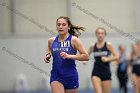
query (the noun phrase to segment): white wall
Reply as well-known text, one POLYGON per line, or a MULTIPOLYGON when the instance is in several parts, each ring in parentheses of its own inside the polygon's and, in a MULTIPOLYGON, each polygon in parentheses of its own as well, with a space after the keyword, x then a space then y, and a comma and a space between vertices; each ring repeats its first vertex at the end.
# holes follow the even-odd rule
POLYGON ((131 32, 138 31, 139 27, 139 14, 140 14, 138 10, 139 8, 139 2, 138 0, 132 1, 126 0, 120 1, 122 0, 111 1, 113 0, 106 0, 108 1, 104 2, 101 0, 79 0, 81 1, 75 0, 46 0, 39 0, 41 1, 35 0, 1 0, 1 2, 6 2, 7 7, 8 6, 12 8, 10 9, 9 9, 1 5, 0 12, 1 10, 1 15, 0 19, 3 21, 0 21, 0 34, 7 33, 16 32, 13 34, 43 34, 47 31, 43 28, 45 27, 50 30, 52 31, 56 31, 55 26, 55 22, 58 17, 62 15, 65 16, 69 16, 74 24, 80 25, 86 27, 88 33, 89 32, 90 33, 98 27, 101 26, 106 27, 109 32, 115 32, 115 30, 114 29, 110 29, 106 24, 100 21, 101 18, 112 25, 124 31, 125 32, 131 32), (94 18, 93 15, 97 17, 98 17, 98 19, 94 18), (89 12, 88 13, 88 14, 85 13, 89 12))
POLYGON ((51 64, 45 64, 44 60, 43 59, 45 55, 46 52, 47 42, 48 37, 40 38, 29 38, 25 37, 21 38, 21 36, 19 37, 15 37, 1 38, 0 41, 0 52, 1 50, 0 57, 0 74, 1 72, 0 79, 0 90, 6 90, 13 89, 15 85, 15 82, 17 75, 22 73, 26 75, 30 85, 30 89, 37 89, 40 87, 41 79, 44 75, 43 73, 39 73, 42 71, 38 69, 29 64, 32 63, 47 73, 49 73, 50 72, 51 64), (28 61, 28 65, 27 63, 26 61, 28 61), (12 54, 13 53, 15 54, 12 54), (24 59, 21 59, 22 58, 24 59))
POLYGON ((56 0, 14 0, 14 9, 18 10, 18 11, 23 14, 19 15, 21 14, 15 14, 14 18, 15 30, 16 34, 29 34, 46 33, 45 29, 41 28, 41 25, 46 27, 47 28, 51 30, 56 31, 55 27, 56 25, 55 26, 56 19, 60 16, 65 16, 68 14, 66 13, 67 7, 67 1, 65 0, 58 0, 60 1, 56 0), (32 20, 33 18, 33 22, 32 20))
POLYGON ((136 31, 139 32, 140 32, 140 10, 139 12, 140 6, 139 7, 140 0, 135 0, 135 11, 134 9, 135 13, 135 18, 136 22, 135 20, 136 24, 136 31))
POLYGON ((119 0, 111 1, 113 0, 108 0, 104 2, 101 0, 79 0, 81 1, 75 0, 71 0, 71 15, 72 21, 76 24, 78 24, 86 27, 87 28, 87 32, 91 33, 93 31, 98 27, 101 26, 106 27, 107 30, 112 33, 117 32, 113 29, 109 29, 111 28, 109 27, 101 21, 100 22, 101 17, 103 19, 107 22, 124 31, 125 32, 131 32, 135 31, 135 27, 136 23, 135 24, 134 9, 135 3, 133 1, 127 0, 119 0))
POLYGON ((12 16, 11 12, 7 9, 7 6, 12 7, 11 0, 0 0, 0 36, 2 34, 6 35, 4 34, 8 35, 6 34, 11 34, 12 30, 12 16))

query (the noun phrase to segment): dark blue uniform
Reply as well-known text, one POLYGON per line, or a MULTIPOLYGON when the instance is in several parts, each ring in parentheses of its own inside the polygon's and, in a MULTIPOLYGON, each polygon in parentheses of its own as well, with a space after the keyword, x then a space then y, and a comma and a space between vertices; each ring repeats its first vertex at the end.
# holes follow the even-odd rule
POLYGON ((124 77, 127 73, 128 61, 128 59, 125 54, 120 55, 120 59, 119 57, 120 60, 120 64, 119 62, 117 70, 118 74, 122 75, 121 74, 125 75, 121 77, 124 77))
POLYGON ((77 88, 79 87, 78 74, 76 67, 75 60, 69 59, 63 59, 60 55, 61 51, 66 52, 66 53, 75 55, 77 52, 72 46, 71 41, 72 35, 68 35, 70 36, 63 42, 59 42, 58 39, 58 35, 55 39, 53 43, 51 48, 51 52, 53 57, 52 69, 51 72, 50 83, 54 81, 57 81, 63 84, 65 89, 72 89, 77 88))
POLYGON ((127 88, 128 76, 127 72, 128 64, 128 59, 126 55, 127 54, 121 54, 119 60, 120 58, 120 63, 118 65, 117 71, 117 75, 119 82, 120 90, 123 90, 125 92, 123 93, 127 93, 127 88))
POLYGON ((103 47, 101 48, 97 48, 97 43, 95 43, 94 47, 93 51, 94 50, 93 52, 95 61, 94 64, 94 66, 92 72, 92 76, 98 76, 102 81, 107 80, 111 80, 110 63, 109 65, 110 62, 102 62, 101 57, 104 56, 110 56, 111 52, 107 49, 107 43, 105 42, 103 47))

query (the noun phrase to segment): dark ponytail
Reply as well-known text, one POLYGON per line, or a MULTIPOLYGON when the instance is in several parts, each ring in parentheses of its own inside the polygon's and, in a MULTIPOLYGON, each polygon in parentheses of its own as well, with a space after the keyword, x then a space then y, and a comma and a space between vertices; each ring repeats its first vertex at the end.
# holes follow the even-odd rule
POLYGON ((68 24, 68 26, 71 28, 68 30, 69 34, 70 34, 74 36, 79 37, 81 34, 80 30, 83 31, 85 31, 85 28, 83 27, 76 26, 71 23, 70 18, 62 16, 61 16, 56 20, 59 21, 57 20, 62 18, 66 20, 68 24))

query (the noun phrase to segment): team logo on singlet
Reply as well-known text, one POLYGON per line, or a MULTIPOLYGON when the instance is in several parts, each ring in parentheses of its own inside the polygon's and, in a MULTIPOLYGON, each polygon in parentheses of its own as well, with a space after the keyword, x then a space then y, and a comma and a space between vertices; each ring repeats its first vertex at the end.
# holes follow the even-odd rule
POLYGON ((63 43, 62 41, 60 47, 57 47, 53 48, 53 51, 68 51, 70 49, 67 47, 70 47, 70 41, 64 41, 63 43))
POLYGON ((108 51, 107 53, 107 51, 102 51, 100 52, 95 52, 93 53, 95 57, 96 56, 107 56, 108 51))
POLYGON ((69 47, 70 46, 70 42, 68 41, 63 41, 65 42, 61 42, 61 47, 69 47))
POLYGON ((135 59, 133 63, 133 65, 136 64, 140 64, 140 58, 136 59, 135 59))

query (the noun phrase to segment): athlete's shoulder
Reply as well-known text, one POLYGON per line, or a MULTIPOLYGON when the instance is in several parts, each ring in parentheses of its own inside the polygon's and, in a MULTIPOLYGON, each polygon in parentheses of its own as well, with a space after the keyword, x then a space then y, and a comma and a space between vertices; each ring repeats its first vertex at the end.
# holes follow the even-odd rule
POLYGON ((112 43, 108 41, 107 40, 106 44, 108 47, 112 46, 112 43))
POLYGON ((80 39, 78 37, 74 36, 73 35, 71 41, 74 43, 80 41, 80 39))
POLYGON ((113 47, 112 43, 107 41, 106 44, 108 50, 109 48, 109 51, 112 47, 113 49, 113 47))
POLYGON ((48 42, 51 43, 55 40, 56 37, 52 37, 48 39, 48 42))
POLYGON ((76 36, 72 36, 71 42, 74 49, 78 49, 75 47, 80 47, 82 44, 81 40, 77 37, 76 36))
POLYGON ((95 45, 95 43, 93 43, 88 47, 91 49, 93 49, 95 45))
POLYGON ((95 45, 95 43, 93 43, 89 46, 92 47, 96 46, 95 45))
POLYGON ((78 37, 74 36, 72 36, 72 39, 78 39, 78 37))

